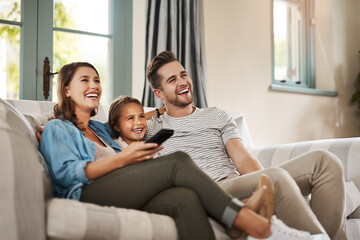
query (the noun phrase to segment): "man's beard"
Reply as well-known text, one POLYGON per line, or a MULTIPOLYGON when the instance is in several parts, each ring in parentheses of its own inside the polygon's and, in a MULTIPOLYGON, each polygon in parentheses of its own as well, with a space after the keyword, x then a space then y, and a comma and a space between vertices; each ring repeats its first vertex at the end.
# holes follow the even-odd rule
POLYGON ((175 96, 177 97, 173 98, 168 97, 167 99, 169 103, 177 107, 185 107, 191 104, 192 104, 193 100, 193 98, 192 91, 189 89, 191 95, 189 99, 186 101, 181 101, 177 95, 175 96))

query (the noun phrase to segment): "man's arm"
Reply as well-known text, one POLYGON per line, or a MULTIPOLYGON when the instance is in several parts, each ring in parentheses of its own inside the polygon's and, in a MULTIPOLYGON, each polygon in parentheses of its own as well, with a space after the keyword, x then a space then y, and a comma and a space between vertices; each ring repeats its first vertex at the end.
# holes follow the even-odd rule
MULTIPOLYGON (((146 112, 145 115, 145 119, 148 120, 152 118, 153 116, 157 116, 157 111, 155 110, 151 110, 153 111, 146 112)), ((161 107, 159 108, 158 109, 161 116, 166 110, 166 108, 165 107, 161 107)))
POLYGON ((263 167, 260 162, 249 153, 244 146, 241 140, 237 138, 233 138, 233 139, 228 140, 225 145, 226 150, 229 156, 232 160, 237 170, 240 174, 244 174, 263 169, 263 167))

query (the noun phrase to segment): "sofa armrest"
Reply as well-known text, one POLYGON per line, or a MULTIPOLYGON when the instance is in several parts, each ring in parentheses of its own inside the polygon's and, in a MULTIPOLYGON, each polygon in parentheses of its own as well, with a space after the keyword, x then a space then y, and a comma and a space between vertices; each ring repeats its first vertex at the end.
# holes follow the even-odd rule
POLYGON ((317 149, 327 150, 336 155, 341 161, 344 167, 345 179, 348 181, 353 180, 359 189, 360 187, 360 172, 357 170, 360 169, 360 137, 355 138, 343 138, 319 140, 301 142, 262 147, 257 147, 249 149, 250 153, 260 161, 264 167, 277 166, 303 153, 317 149))

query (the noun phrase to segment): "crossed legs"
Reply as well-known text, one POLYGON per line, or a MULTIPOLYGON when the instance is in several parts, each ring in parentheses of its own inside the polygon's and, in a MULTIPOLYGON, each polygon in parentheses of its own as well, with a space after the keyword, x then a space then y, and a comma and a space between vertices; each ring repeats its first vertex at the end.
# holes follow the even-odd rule
POLYGON ((216 183, 200 170, 187 154, 180 152, 175 153, 140 163, 127 166, 116 170, 95 180, 84 188, 81 197, 80 201, 95 203, 100 205, 121 207, 147 210, 145 211, 169 215, 174 219, 178 230, 179 239, 214 239, 215 237, 207 217, 208 214, 218 220, 223 221, 225 211, 231 204, 233 197, 220 188, 216 183))

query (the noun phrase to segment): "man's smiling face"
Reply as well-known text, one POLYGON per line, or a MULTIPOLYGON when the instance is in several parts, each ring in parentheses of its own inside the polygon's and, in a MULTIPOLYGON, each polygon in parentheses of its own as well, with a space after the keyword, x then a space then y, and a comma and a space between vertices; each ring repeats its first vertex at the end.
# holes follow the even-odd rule
POLYGON ((157 72, 157 73, 161 78, 162 89, 156 89, 159 95, 159 98, 165 102, 163 103, 167 106, 172 105, 178 107, 185 107, 193 103, 193 87, 192 82, 187 73, 181 64, 177 61, 173 61, 162 66, 157 72))

